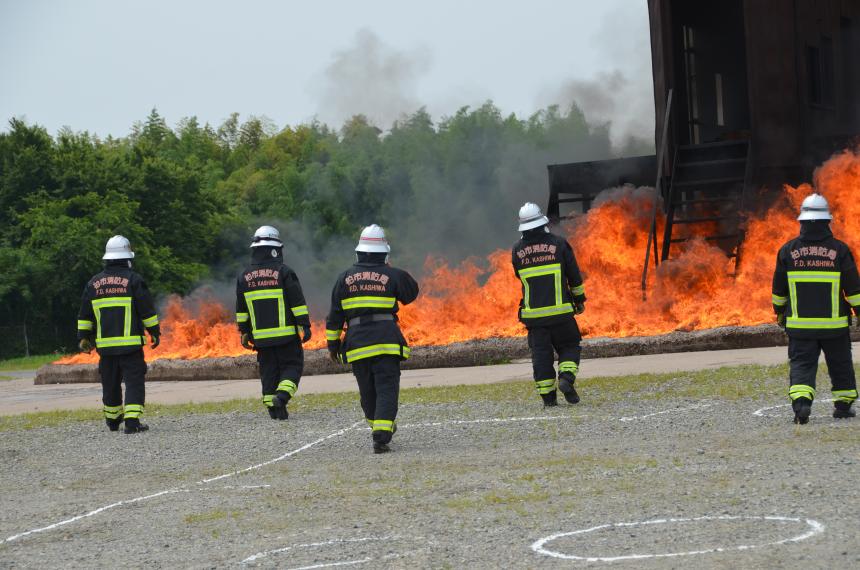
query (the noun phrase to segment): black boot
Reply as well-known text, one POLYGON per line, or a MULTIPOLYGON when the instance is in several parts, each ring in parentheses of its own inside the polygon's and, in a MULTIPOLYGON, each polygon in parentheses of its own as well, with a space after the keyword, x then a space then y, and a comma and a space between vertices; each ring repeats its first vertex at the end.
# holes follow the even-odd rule
POLYGON ((555 390, 551 392, 546 394, 541 394, 541 399, 542 397, 544 407, 552 407, 557 406, 557 393, 555 390))
POLYGON ((794 423, 802 425, 808 423, 809 417, 811 413, 811 409, 812 401, 803 397, 795 399, 792 403, 792 407, 795 413, 794 423))
POLYGON ((267 409, 271 419, 276 420, 278 419, 278 409, 274 407, 270 406, 271 407, 267 407, 267 409))
POLYGON ((129 418, 125 420, 124 434, 130 434, 144 432, 149 429, 148 425, 141 423, 138 418, 129 418))
POLYGON ((391 451, 389 444, 392 438, 393 431, 379 430, 372 431, 373 449, 374 453, 377 454, 385 453, 391 451))
POLYGON ((272 400, 272 406, 269 412, 274 411, 273 419, 280 420, 287 420, 288 418, 287 404, 290 398, 288 394, 284 393, 277 393, 272 400))
POLYGON ((855 411, 851 409, 851 403, 836 401, 834 405, 833 417, 837 419, 844 419, 857 417, 855 411))
POLYGON ((575 379, 572 374, 568 372, 564 372, 559 375, 558 390, 561 391, 566 401, 571 404, 579 404, 580 398, 574 387, 574 383, 575 379))
POLYGON ((119 417, 114 419, 110 419, 106 418, 105 421, 107 426, 110 431, 114 432, 119 430, 119 428, 123 421, 123 417, 121 414, 119 417))

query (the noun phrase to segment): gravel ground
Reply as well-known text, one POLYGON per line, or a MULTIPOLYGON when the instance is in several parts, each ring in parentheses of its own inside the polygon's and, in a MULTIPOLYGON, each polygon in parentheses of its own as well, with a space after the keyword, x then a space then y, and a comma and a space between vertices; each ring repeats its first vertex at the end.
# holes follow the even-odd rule
MULTIPOLYGON (((709 550, 692 556, 622 560, 611 564, 621 568, 743 567, 819 568, 860 566, 860 514, 853 499, 860 471, 860 421, 832 420, 828 403, 817 403, 809 426, 794 426, 786 406, 754 415, 759 408, 781 404, 782 380, 775 379, 770 399, 703 399, 673 396, 671 389, 619 400, 596 397, 584 381, 582 404, 544 410, 534 395, 524 403, 487 399, 455 404, 404 404, 392 454, 371 455, 368 434, 356 406, 292 414, 290 421, 276 424, 261 414, 238 413, 153 419, 151 432, 133 436, 109 432, 96 423, 2 433, 0 446, 0 567, 173 566, 199 568, 234 566, 266 567, 449 568, 557 568, 602 566, 606 563, 558 558, 535 551, 534 543, 552 535, 587 530, 545 542, 542 549, 562 555, 596 559, 709 550), (111 505, 164 491, 160 496, 118 505, 44 532, 9 538, 111 505), (200 482, 293 453, 281 460, 218 480, 200 482), (514 421, 471 421, 536 417, 514 421), (804 541, 783 541, 812 533, 804 541)), ((498 390, 527 388, 521 383, 498 390)))

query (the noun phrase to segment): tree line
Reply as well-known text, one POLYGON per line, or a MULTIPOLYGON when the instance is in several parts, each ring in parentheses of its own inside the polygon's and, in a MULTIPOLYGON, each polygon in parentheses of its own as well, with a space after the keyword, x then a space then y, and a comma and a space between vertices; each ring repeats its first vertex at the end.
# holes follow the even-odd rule
POLYGON ((465 108, 435 123, 424 109, 404 117, 385 132, 356 115, 337 130, 316 122, 278 130, 268 119, 253 116, 242 122, 235 113, 216 128, 187 117, 172 128, 155 109, 124 138, 105 137, 63 129, 53 136, 44 128, 14 117, 0 137, 0 329, 6 342, 0 343, 0 357, 74 350, 76 316, 84 283, 100 268, 105 240, 118 232, 129 238, 137 254, 135 265, 156 295, 186 294, 206 280, 229 280, 246 260, 249 237, 257 225, 274 222, 286 227, 287 246, 302 252, 298 264, 322 284, 351 257, 350 244, 363 224, 374 222, 389 227, 412 263, 420 263, 427 253, 451 254, 452 258, 483 254, 500 244, 493 230, 527 194, 546 201, 546 163, 607 158, 619 154, 644 154, 649 145, 631 139, 623 149, 611 148, 607 125, 590 125, 577 106, 563 112, 552 106, 524 119, 505 115, 490 102, 478 108, 465 108))

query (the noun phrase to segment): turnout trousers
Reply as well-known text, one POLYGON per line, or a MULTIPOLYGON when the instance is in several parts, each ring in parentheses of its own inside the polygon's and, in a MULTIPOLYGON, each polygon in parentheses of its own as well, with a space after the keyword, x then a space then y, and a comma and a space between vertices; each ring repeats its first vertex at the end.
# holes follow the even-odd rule
POLYGON ((366 419, 372 430, 373 440, 379 443, 389 443, 396 428, 395 423, 398 407, 400 376, 400 356, 382 355, 359 360, 352 363, 353 372, 357 381, 360 394, 360 402, 366 419))
POLYGON ((578 372, 581 354, 581 334, 575 319, 553 325, 542 327, 533 327, 528 329, 528 344, 532 355, 533 375, 537 392, 545 400, 549 399, 554 400, 556 395, 556 372, 554 368, 555 354, 558 353, 558 378, 565 374, 572 383, 578 372))
POLYGON ((273 397, 277 394, 285 395, 287 401, 294 396, 299 384, 303 370, 304 359, 303 350, 300 341, 296 340, 286 344, 268 347, 260 347, 256 349, 262 385, 262 401, 267 408, 271 408, 273 397))
POLYGON ((117 422, 124 419, 138 419, 143 415, 145 400, 145 377, 147 369, 142 348, 132 353, 117 355, 101 355, 98 368, 103 391, 103 407, 105 419, 117 422), (123 407, 123 393, 122 386, 125 382, 125 398, 123 407))
POLYGON ((819 339, 808 339, 789 337, 788 351, 790 364, 790 381, 789 396, 792 401, 802 397, 814 400, 816 392, 816 375, 818 368, 819 355, 823 351, 832 386, 832 394, 835 402, 854 403, 858 395, 851 351, 851 339, 846 329, 845 334, 835 338, 819 339))

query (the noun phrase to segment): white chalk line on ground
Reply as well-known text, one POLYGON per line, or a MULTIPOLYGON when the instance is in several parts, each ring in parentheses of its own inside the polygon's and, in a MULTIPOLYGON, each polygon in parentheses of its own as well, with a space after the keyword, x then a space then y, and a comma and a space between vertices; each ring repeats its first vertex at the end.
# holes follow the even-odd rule
POLYGON ((555 558, 571 560, 580 560, 590 562, 612 562, 637 559, 679 557, 731 551, 742 551, 803 541, 823 532, 825 528, 823 524, 815 520, 792 517, 774 516, 747 516, 721 515, 719 516, 704 516, 692 518, 669 518, 635 522, 609 523, 589 528, 554 534, 535 541, 531 546, 532 550, 536 553, 555 558), (681 552, 650 554, 636 554, 608 557, 592 557, 567 554, 551 550, 544 546, 551 542, 564 537, 589 533, 609 528, 617 528, 650 525, 707 521, 725 521, 728 520, 756 520, 805 523, 808 527, 807 531, 799 535, 776 541, 760 544, 731 546, 681 552))
MULTIPOLYGON (((88 512, 45 526, 22 532, 4 539, 2 543, 9 543, 27 536, 49 531, 84 519, 89 518, 118 507, 134 504, 169 494, 184 492, 189 492, 193 489, 187 487, 169 489, 148 495, 120 501, 94 509, 88 512)), ((261 468, 283 460, 324 442, 344 434, 358 426, 364 422, 357 422, 349 426, 338 430, 275 458, 246 468, 196 482, 194 485, 205 485, 209 483, 231 477, 261 468)))
MULTIPOLYGON (((313 543, 293 545, 257 553, 244 559, 239 563, 245 565, 270 556, 300 549, 314 549, 343 544, 353 544, 367 542, 386 542, 406 539, 423 541, 435 546, 435 542, 424 537, 391 535, 387 536, 373 536, 357 538, 337 539, 313 543)), ((374 561, 383 561, 411 556, 420 552, 424 548, 414 548, 407 553, 391 553, 378 557, 366 557, 361 559, 347 560, 316 564, 305 566, 287 568, 284 570, 310 570, 314 569, 363 564, 374 561)))
POLYGON ((317 548, 339 544, 344 544, 376 541, 393 540, 401 537, 392 534, 391 536, 354 538, 344 539, 335 539, 327 541, 312 543, 293 545, 276 549, 260 552, 248 557, 241 561, 243 565, 269 556, 282 553, 301 548, 317 548))
POLYGON ((682 408, 675 408, 638 416, 628 416, 619 418, 619 421, 626 422, 645 419, 656 416, 679 412, 689 411, 711 407, 715 404, 698 404, 693 406, 682 408))
MULTIPOLYGON (((765 412, 776 409, 785 408, 789 408, 793 405, 789 403, 760 408, 753 412, 753 415, 761 417, 774 417, 772 416, 765 415, 765 412)), ((815 399, 814 402, 826 403, 833 402, 832 397, 827 399, 815 399)))
MULTIPOLYGON (((190 487, 182 487, 169 489, 148 495, 115 502, 49 525, 25 531, 3 539, 2 543, 10 543, 27 536, 49 531, 105 512, 120 507, 138 503, 169 494, 192 491, 190 487)), ((275 458, 238 470, 198 481, 192 485, 199 486, 243 474, 281 461, 327 441, 333 438, 338 437, 362 425, 365 421, 359 421, 347 427, 338 430, 275 458)), ((501 423, 568 419, 587 416, 552 415, 505 418, 487 418, 471 420, 451 420, 440 422, 429 422, 403 425, 397 427, 430 427, 457 424, 501 423)), ((641 416, 622 417, 619 421, 631 421, 669 413, 687 411, 709 406, 712 404, 704 404, 687 408, 675 408, 641 416)))

